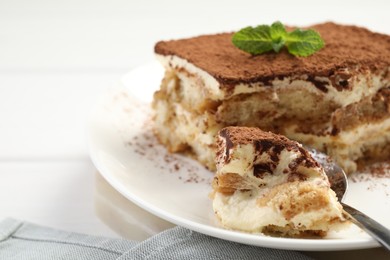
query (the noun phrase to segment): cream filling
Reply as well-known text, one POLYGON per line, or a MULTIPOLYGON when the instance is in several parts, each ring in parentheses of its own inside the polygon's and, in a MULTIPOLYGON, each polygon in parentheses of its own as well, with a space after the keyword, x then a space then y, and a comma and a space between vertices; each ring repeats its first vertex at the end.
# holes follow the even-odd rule
MULTIPOLYGON (((376 146, 381 143, 390 143, 390 117, 380 122, 367 124, 359 126, 351 130, 343 131, 336 136, 327 135, 321 136, 297 132, 294 126, 283 130, 285 135, 291 139, 296 140, 309 146, 320 150, 324 150, 324 145, 326 145, 328 154, 335 158, 344 169, 348 172, 352 172, 356 171, 356 163, 353 161, 363 157, 362 151, 367 147, 376 146)), ((212 120, 213 115, 196 115, 186 110, 178 103, 174 103, 174 111, 176 115, 174 119, 170 119, 171 128, 166 128, 165 123, 172 111, 168 110, 165 101, 157 101, 158 105, 156 111, 156 126, 163 135, 168 136, 174 135, 177 138, 182 140, 190 145, 194 150, 200 161, 204 162, 213 163, 215 154, 211 147, 214 142, 214 136, 221 127, 212 120), (170 129, 174 129, 172 134, 170 129)), ((243 167, 238 164, 236 168, 243 167)), ((252 159, 248 157, 248 162, 252 159)))
MULTIPOLYGON (((253 163, 256 153, 256 152, 252 144, 245 145, 239 145, 238 147, 234 147, 229 150, 230 157, 230 161, 225 164, 224 161, 220 163, 218 170, 219 174, 231 173, 235 173, 241 176, 246 176, 251 169, 253 172, 253 163)), ((225 149, 222 154, 226 154, 226 144, 225 149)), ((227 141, 223 138, 224 142, 227 141)), ((222 137, 217 137, 220 138, 222 137)))
MULTIPOLYGON (((279 157, 279 161, 275 169, 272 174, 266 174, 261 178, 254 176, 254 165, 264 163, 270 162, 270 156, 266 153, 258 154, 252 144, 246 144, 244 145, 239 145, 230 149, 230 158, 229 162, 225 163, 225 156, 226 150, 223 151, 223 158, 218 158, 217 161, 218 162, 217 167, 218 175, 221 175, 229 173, 235 173, 248 179, 256 187, 262 186, 263 187, 272 187, 287 182, 290 171, 289 164, 295 160, 299 155, 299 153, 285 149, 280 152, 279 157)), ((324 175, 321 168, 308 168, 300 166, 299 170, 304 174, 306 174, 309 179, 324 175)), ((223 142, 225 142, 225 138, 219 137, 223 142)), ((328 185, 325 181, 323 184, 317 183, 320 185, 328 185)), ((321 180, 327 179, 323 177, 321 180)))
MULTIPOLYGON (((174 55, 162 55, 156 54, 156 57, 164 67, 166 70, 170 70, 173 68, 182 68, 191 74, 196 75, 201 78, 204 83, 206 89, 208 89, 212 99, 219 100, 224 98, 224 94, 222 92, 219 88, 219 84, 217 80, 205 71, 197 67, 191 63, 186 60, 174 55)), ((197 93, 192 93, 196 95, 197 97, 197 93)))
POLYGON ((183 123, 176 125, 176 132, 181 136, 190 136, 194 143, 198 143, 205 146, 211 146, 214 142, 214 138, 215 134, 210 131, 199 131, 199 129, 207 129, 207 124, 208 120, 206 114, 204 114, 195 118, 193 114, 189 112, 185 109, 179 104, 174 104, 175 112, 180 119, 183 123))
POLYGON ((390 130, 390 117, 378 123, 363 124, 353 129, 346 131, 341 131, 338 135, 334 136, 328 135, 323 136, 319 136, 311 134, 301 133, 296 131, 296 126, 291 127, 285 129, 285 134, 291 138, 297 140, 306 140, 310 143, 315 143, 317 147, 325 143, 332 143, 349 146, 353 146, 360 142, 365 142, 365 140, 383 136, 388 135, 390 130))
POLYGON ((325 136, 320 136, 309 134, 304 134, 296 131, 295 127, 287 128, 284 134, 290 138, 306 144, 316 149, 323 150, 325 144, 328 155, 334 157, 339 164, 348 173, 356 171, 357 167, 356 163, 354 161, 364 156, 364 150, 371 147, 382 146, 381 144, 385 144, 390 143, 390 117, 378 123, 365 124, 348 131, 343 131, 336 136, 327 135, 325 136))
POLYGON ((301 212, 289 220, 286 219, 276 206, 269 203, 265 206, 259 206, 257 201, 264 193, 269 192, 269 189, 259 189, 247 192, 236 191, 233 195, 226 195, 216 192, 213 202, 213 208, 220 220, 223 226, 238 230, 249 232, 261 232, 264 227, 271 225, 282 227, 289 225, 299 229, 310 230, 322 230, 327 231, 330 227, 329 220, 336 218, 343 219, 341 206, 337 201, 333 191, 329 190, 329 202, 328 206, 314 211, 301 212))
POLYGON ((342 142, 348 145, 352 145, 358 142, 364 142, 364 139, 368 139, 375 138, 387 135, 389 134, 390 126, 390 118, 389 118, 377 123, 371 123, 362 125, 349 131, 342 131, 338 136, 339 140, 342 140, 342 142))
MULTIPOLYGON (((380 89, 390 83, 390 81, 377 74, 367 74, 359 74, 352 83, 354 87, 350 90, 346 89, 339 91, 331 85, 330 79, 326 77, 316 77, 315 79, 324 83, 324 87, 328 89, 327 93, 322 92, 311 82, 307 80, 308 75, 302 75, 301 79, 297 79, 285 76, 282 80, 276 79, 271 82, 272 89, 274 90, 274 98, 277 99, 277 94, 280 89, 307 89, 307 91, 312 92, 328 101, 331 101, 344 107, 352 103, 358 102, 364 98, 373 95, 380 89)), ((198 77, 203 84, 202 88, 208 93, 204 97, 199 95, 199 89, 185 86, 190 84, 184 82, 183 87, 189 96, 200 98, 199 102, 206 96, 214 100, 222 100, 238 94, 251 93, 266 91, 263 83, 243 84, 238 84, 234 86, 233 94, 227 92, 221 88, 219 83, 215 78, 205 71, 197 67, 186 60, 174 55, 162 55, 156 54, 157 58, 168 71, 174 68, 182 68, 191 74, 196 76, 190 78, 196 83, 198 77)))
POLYGON ((213 202, 213 208, 220 220, 222 225, 230 228, 250 232, 261 232, 263 227, 270 225, 284 226, 288 224, 288 221, 278 212, 271 207, 257 207, 257 199, 259 198, 259 194, 254 194, 251 192, 236 192, 230 196, 216 192, 213 202))
MULTIPOLYGON (((167 135, 171 137, 181 139, 186 143, 191 146, 194 152, 197 156, 198 160, 206 164, 214 161, 215 154, 212 148, 214 144, 214 138, 216 134, 219 129, 217 126, 212 127, 208 127, 209 120, 208 119, 208 115, 204 114, 196 117, 191 113, 185 109, 179 104, 175 102, 174 106, 174 110, 176 114, 176 120, 173 121, 173 127, 169 129, 167 135)), ((158 115, 157 118, 164 116, 159 113, 164 113, 164 110, 156 111, 158 115)))

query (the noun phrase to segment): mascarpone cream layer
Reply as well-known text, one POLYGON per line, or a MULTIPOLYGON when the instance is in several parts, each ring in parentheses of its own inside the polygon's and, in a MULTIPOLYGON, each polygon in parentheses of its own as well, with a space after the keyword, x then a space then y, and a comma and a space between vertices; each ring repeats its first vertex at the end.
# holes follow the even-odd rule
MULTIPOLYGON (((261 154, 257 152, 253 144, 247 144, 243 145, 237 145, 229 149, 229 159, 226 158, 226 150, 220 153, 217 158, 217 175, 220 175, 234 173, 239 175, 247 179, 252 183, 254 187, 271 187, 288 182, 288 178, 292 171, 289 167, 290 164, 301 155, 299 152, 285 149, 280 152, 279 156, 279 160, 275 168, 272 173, 268 173, 259 178, 254 175, 254 166, 257 164, 265 164, 271 162, 271 159, 269 154, 265 152, 261 154)), ((315 181, 316 186, 329 187, 329 184, 326 176, 322 168, 318 167, 308 168, 304 165, 299 165, 297 171, 306 176, 308 181, 309 180, 315 181)), ((222 146, 226 149, 226 140, 218 135, 219 140, 223 142, 222 146)))
MULTIPOLYGON (((319 136, 311 134, 298 132, 294 126, 284 129, 282 133, 291 139, 296 140, 309 146, 323 151, 325 145, 327 154, 335 158, 342 167, 348 172, 352 172, 356 171, 356 164, 354 161, 362 157, 364 148, 367 147, 380 145, 380 143, 390 143, 390 118, 379 122, 361 125, 351 130, 340 132, 337 136, 327 135, 319 136)), ((177 138, 190 145, 201 162, 208 162, 207 164, 213 164, 214 158, 214 152, 212 147, 216 133, 223 127, 215 122, 212 115, 205 114, 199 115, 194 114, 185 109, 180 103, 173 103, 173 109, 169 109, 165 101, 158 101, 157 104, 158 109, 155 110, 156 116, 156 126, 163 135, 168 136, 174 135, 177 138), (170 122, 171 128, 164 127, 167 118, 173 111, 177 116, 170 122)))
POLYGON ((329 221, 335 218, 343 219, 341 206, 337 201, 333 191, 329 190, 329 205, 318 210, 302 212, 288 220, 282 214, 275 205, 258 206, 257 200, 263 196, 268 190, 259 190, 259 189, 245 192, 237 191, 232 195, 226 195, 216 192, 213 202, 213 208, 223 225, 232 229, 240 230, 248 232, 261 232, 263 228, 272 225, 282 227, 291 226, 291 224, 296 228, 303 228, 309 230, 329 230, 329 221))
MULTIPOLYGON (((318 95, 323 97, 326 101, 331 101, 343 107, 361 100, 366 97, 374 94, 380 89, 389 84, 390 80, 379 75, 368 73, 357 75, 353 80, 351 88, 339 91, 331 85, 331 80, 327 77, 315 77, 316 81, 322 82, 324 87, 328 90, 326 93, 318 89, 311 81, 307 80, 308 75, 300 75, 300 79, 288 77, 284 77, 282 80, 278 79, 273 80, 270 85, 277 95, 278 90, 286 88, 292 89, 296 88, 301 89, 303 88, 318 95)), ((207 97, 214 100, 223 100, 232 96, 240 94, 260 92, 264 90, 264 83, 238 84, 233 87, 233 91, 226 91, 215 78, 205 71, 197 67, 186 60, 174 55, 167 55, 167 56, 156 54, 157 58, 167 70, 180 68, 186 71, 203 82, 203 87, 207 92, 207 97)), ((199 89, 193 88, 189 88, 187 94, 195 97, 199 96, 199 89)))

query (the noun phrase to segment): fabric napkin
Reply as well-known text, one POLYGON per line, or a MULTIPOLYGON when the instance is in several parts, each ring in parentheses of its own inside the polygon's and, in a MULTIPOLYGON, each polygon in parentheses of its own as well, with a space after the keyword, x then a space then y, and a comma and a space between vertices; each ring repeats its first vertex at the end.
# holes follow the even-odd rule
POLYGON ((92 236, 83 234, 62 231, 12 219, 7 219, 0 222, 0 259, 11 260, 31 259, 38 260, 54 259, 109 260, 114 259, 118 260, 139 259, 249 259, 311 259, 299 252, 249 246, 222 240, 205 235, 180 227, 172 228, 141 242, 92 236))

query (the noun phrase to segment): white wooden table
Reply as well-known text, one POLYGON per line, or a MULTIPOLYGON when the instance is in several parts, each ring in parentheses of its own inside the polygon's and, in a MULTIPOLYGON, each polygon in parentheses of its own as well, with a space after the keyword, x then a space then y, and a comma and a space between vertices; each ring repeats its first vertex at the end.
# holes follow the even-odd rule
MULTIPOLYGON (((88 156, 85 134, 86 119, 90 108, 100 93, 115 82, 127 71, 153 59, 153 46, 157 40, 234 30, 246 26, 272 22, 278 20, 288 24, 304 25, 331 20, 343 23, 361 25, 377 31, 390 34, 390 1, 324 1, 317 3, 313 1, 231 1, 182 1, 178 0, 158 1, 128 1, 124 0, 98 1, 77 0, 57 1, 0 0, 0 218, 12 217, 60 229, 110 237, 124 236, 129 238, 141 240, 158 231, 171 226, 148 215, 152 228, 129 232, 116 228, 110 229, 102 220, 111 219, 112 209, 105 210, 99 203, 104 196, 104 192, 96 195, 95 170, 88 156), (98 196, 98 204, 96 212, 94 205, 98 196)), ((131 215, 132 228, 136 229, 137 216, 145 214, 129 205, 130 209, 120 214, 131 215)))

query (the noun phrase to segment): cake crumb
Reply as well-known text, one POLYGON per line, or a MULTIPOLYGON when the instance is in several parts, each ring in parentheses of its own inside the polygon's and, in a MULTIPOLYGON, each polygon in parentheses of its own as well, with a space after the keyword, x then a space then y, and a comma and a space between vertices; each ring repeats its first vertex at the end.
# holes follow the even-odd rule
POLYGON ((353 182, 364 182, 376 180, 386 178, 390 178, 390 161, 382 161, 384 162, 379 162, 368 165, 362 168, 359 172, 349 175, 349 179, 353 182))

